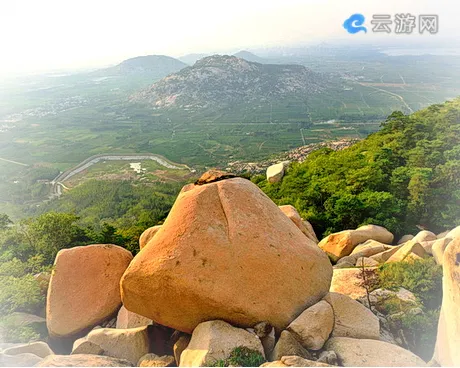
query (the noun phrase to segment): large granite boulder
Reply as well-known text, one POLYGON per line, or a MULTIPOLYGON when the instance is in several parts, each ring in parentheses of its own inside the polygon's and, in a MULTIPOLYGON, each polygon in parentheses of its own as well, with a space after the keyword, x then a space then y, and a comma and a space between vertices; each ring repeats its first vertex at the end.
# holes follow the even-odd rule
POLYGON ((152 324, 153 322, 152 320, 144 317, 135 313, 128 311, 123 305, 119 311, 117 316, 116 325, 116 329, 127 329, 146 326, 152 324))
POLYGON ((460 366, 460 272, 460 237, 456 237, 450 242, 445 250, 443 257, 443 297, 440 318, 438 326, 437 338, 434 356, 434 360, 438 362, 441 366, 460 366))
POLYGON ((242 329, 234 327, 223 321, 208 321, 198 325, 193 332, 191 340, 187 348, 182 353, 180 359, 180 367, 193 367, 210 366, 218 361, 227 359, 235 348, 244 347, 258 352, 264 357, 264 349, 258 337, 254 334, 242 329))
POLYGON ((319 242, 318 246, 325 251, 334 262, 343 257, 350 255, 356 246, 369 240, 374 240, 384 244, 391 244, 393 240, 393 234, 383 227, 375 225, 364 225, 355 230, 347 230, 331 234, 319 242))
POLYGON ((198 185, 190 184, 183 188, 162 228, 142 251, 133 260, 123 276, 121 283, 123 304, 129 310, 153 320, 159 324, 189 333, 201 322, 214 319, 224 320, 240 327, 252 327, 259 322, 266 321, 280 332, 305 309, 319 301, 328 292, 332 275, 332 266, 326 254, 304 235, 290 219, 254 184, 244 178, 230 178, 198 185))
POLYGON ((143 249, 148 243, 155 235, 161 228, 161 225, 156 225, 145 230, 141 235, 139 239, 139 243, 140 249, 143 249))
POLYGON ((44 359, 34 366, 39 367, 131 367, 135 365, 130 362, 126 360, 105 356, 101 356, 90 354, 77 354, 73 355, 51 355, 44 359))
POLYGON ((379 340, 380 336, 380 325, 378 317, 374 315, 371 311, 359 302, 339 293, 331 292, 324 298, 332 307, 334 314, 334 325, 331 336, 334 337, 348 337, 362 339, 374 339, 379 340))
POLYGON ((115 245, 101 244, 76 247, 59 251, 56 257, 48 291, 46 320, 49 333, 54 337, 65 337, 74 335, 86 329, 93 327, 110 317, 117 312, 121 304, 121 300, 119 283, 122 276, 132 258, 131 253, 125 249, 115 245))
POLYGON ((308 238, 318 244, 318 240, 311 224, 307 221, 302 220, 299 213, 293 206, 289 205, 283 205, 278 207, 282 210, 281 211, 290 219, 308 238))
POLYGON ((427 364, 420 358, 411 352, 400 347, 383 341, 368 339, 359 339, 343 337, 335 337, 330 339, 325 345, 326 349, 334 351, 344 367, 422 367, 427 364))

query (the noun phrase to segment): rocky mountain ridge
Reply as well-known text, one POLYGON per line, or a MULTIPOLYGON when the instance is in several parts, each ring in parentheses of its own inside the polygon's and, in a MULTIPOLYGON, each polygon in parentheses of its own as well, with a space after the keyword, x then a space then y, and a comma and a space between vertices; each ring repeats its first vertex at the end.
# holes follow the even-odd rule
POLYGON ((261 64, 245 60, 234 56, 222 55, 213 55, 199 60, 192 66, 183 69, 162 79, 146 89, 132 95, 130 99, 133 102, 140 102, 148 104, 155 108, 205 108, 209 107, 218 108, 230 107, 237 104, 254 104, 272 101, 293 96, 301 99, 313 94, 320 94, 327 88, 329 81, 328 77, 320 73, 316 73, 301 65, 287 65, 261 64))

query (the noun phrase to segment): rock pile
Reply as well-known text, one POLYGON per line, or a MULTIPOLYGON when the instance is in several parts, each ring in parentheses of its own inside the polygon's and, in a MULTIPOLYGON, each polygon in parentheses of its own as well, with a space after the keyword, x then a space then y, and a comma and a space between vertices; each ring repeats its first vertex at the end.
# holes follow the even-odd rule
POLYGON ((398 313, 420 314, 420 304, 413 294, 402 288, 394 291, 378 289, 367 295, 359 275, 364 270, 371 275, 382 262, 400 262, 433 256, 444 268, 444 294, 435 355, 431 364, 460 365, 459 343, 460 329, 460 227, 439 236, 423 231, 393 247, 393 235, 381 226, 370 225, 329 235, 319 243, 311 224, 302 220, 293 206, 277 206, 248 180, 213 172, 198 182, 184 187, 164 224, 154 229, 149 229, 141 236, 142 250, 135 258, 123 248, 112 245, 94 245, 59 251, 49 284, 46 322, 52 340, 70 339, 73 343, 70 355, 58 355, 44 342, 0 346, 0 366, 112 366, 127 367, 239 365, 232 360, 236 351, 260 365, 270 367, 307 366, 425 366, 425 362, 404 347, 398 332, 398 313), (387 310, 386 303, 396 300, 400 310, 387 310))

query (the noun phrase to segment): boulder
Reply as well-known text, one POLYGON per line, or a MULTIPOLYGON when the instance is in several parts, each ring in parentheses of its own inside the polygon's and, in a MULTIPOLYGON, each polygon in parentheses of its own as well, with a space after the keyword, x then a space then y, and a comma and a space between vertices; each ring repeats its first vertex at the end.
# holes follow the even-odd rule
POLYGON ((254 326, 254 332, 259 338, 263 346, 265 355, 267 357, 271 355, 274 348, 276 340, 275 335, 275 329, 269 323, 265 322, 261 322, 254 326))
POLYGON ((27 353, 33 354, 39 357, 44 358, 55 353, 50 349, 47 343, 41 341, 37 341, 26 344, 22 344, 11 347, 3 350, 3 353, 7 355, 17 355, 27 353))
POLYGON ((195 367, 208 366, 220 360, 224 360, 228 358, 233 350, 238 347, 245 347, 255 351, 260 352, 264 357, 264 352, 262 344, 256 335, 240 328, 236 328, 225 322, 216 320, 201 323, 194 329, 191 340, 187 348, 182 352, 180 360, 180 367, 195 367))
POLYGON ((159 356, 155 354, 149 353, 140 358, 137 364, 138 367, 171 367, 175 365, 175 358, 172 356, 167 355, 161 356, 159 356))
POLYGON ((368 240, 362 244, 358 244, 353 250, 351 254, 352 256, 361 257, 371 257, 371 256, 385 251, 392 248, 392 246, 387 245, 374 240, 368 240))
MULTIPOLYGON (((346 295, 353 299, 357 299, 366 295, 366 290, 363 285, 362 274, 362 270, 358 268, 346 268, 342 269, 334 269, 333 276, 331 284, 330 291, 346 295)), ((375 273, 375 268, 366 268, 367 271, 371 271, 375 273)))
POLYGON ((333 351, 329 351, 325 350, 327 351, 322 351, 319 355, 317 361, 323 363, 333 365, 338 365, 338 359, 336 353, 333 351))
POLYGON ((350 255, 357 245, 371 239, 386 244, 391 244, 393 240, 393 235, 383 227, 375 225, 366 225, 354 230, 347 230, 332 234, 328 236, 319 242, 318 246, 325 251, 334 262, 343 257, 350 255))
POLYGON ((317 244, 318 240, 314 231, 311 225, 307 221, 303 221, 300 215, 294 207, 290 205, 283 205, 279 207, 284 214, 302 231, 302 233, 317 244), (306 225, 307 222, 309 226, 306 225))
POLYGON ((285 330, 281 334, 269 359, 274 361, 279 360, 284 356, 289 356, 293 355, 308 359, 312 359, 312 356, 309 351, 305 349, 293 335, 289 331, 285 330))
MULTIPOLYGON (((324 300, 308 308, 287 327, 287 330, 292 333, 303 346, 308 349, 315 350, 321 349, 329 337, 334 326, 334 314, 331 305, 324 300)), ((299 355, 297 354, 288 354, 291 355, 299 355)))
POLYGON ((434 356, 434 360, 438 362, 441 366, 460 366, 460 266, 460 237, 455 237, 448 245, 445 250, 443 257, 443 296, 440 317, 438 325, 437 338, 434 356))
POLYGON ((123 305, 119 310, 116 322, 116 329, 126 329, 146 326, 152 324, 153 322, 152 320, 144 317, 135 313, 128 311, 123 305))
POLYGON ((86 340, 100 346, 104 350, 103 355, 126 360, 136 364, 142 356, 150 352, 150 343, 148 331, 148 327, 138 327, 140 328, 126 329, 112 329, 104 328, 93 330, 86 336, 86 340))
POLYGON ((460 237, 460 226, 457 226, 457 227, 451 230, 445 237, 450 239, 454 239, 455 238, 460 237))
POLYGON ((380 335, 380 326, 378 317, 373 314, 370 310, 360 303, 345 295, 333 292, 331 292, 324 298, 332 307, 334 314, 334 326, 331 335, 333 337, 348 337, 360 339, 374 339, 378 340, 380 335))
POLYGON ((134 366, 131 362, 121 359, 105 356, 101 356, 89 354, 78 354, 74 355, 51 355, 44 359, 34 366, 39 367, 130 367, 134 366))
POLYGON ((281 358, 281 363, 285 365, 285 366, 294 367, 330 367, 331 365, 312 360, 305 359, 298 356, 285 356, 281 358))
POLYGON ((437 238, 436 234, 426 230, 423 230, 416 234, 416 236, 412 239, 415 243, 416 242, 420 243, 428 241, 433 241, 437 239, 437 238))
POLYGON ((407 242, 390 257, 388 259, 385 263, 400 262, 405 261, 413 259, 413 255, 421 258, 425 258, 428 256, 425 249, 414 239, 407 242))
POLYGON ((446 237, 446 235, 448 235, 450 231, 448 230, 442 232, 438 234, 437 235, 437 239, 441 239, 446 237))
POLYGON ((427 254, 432 255, 433 255, 432 250, 432 248, 434 244, 437 240, 432 240, 430 241, 426 241, 420 242, 420 244, 424 249, 427 254))
POLYGON ((173 347, 173 351, 175 359, 177 366, 179 366, 180 362, 180 358, 182 353, 187 347, 189 344, 191 339, 191 335, 186 334, 182 334, 179 338, 175 343, 173 347))
POLYGON ((121 277, 132 259, 131 253, 122 247, 106 244, 100 244, 76 247, 59 251, 56 257, 48 291, 47 304, 47 325, 50 335, 54 337, 65 337, 74 335, 80 332, 93 327, 116 313, 121 304, 120 289, 119 284, 121 277))
POLYGON ((395 253, 405 245, 403 244, 397 246, 393 246, 389 249, 381 253, 376 254, 372 256, 370 256, 370 258, 378 262, 379 264, 384 263, 395 253))
POLYGON ((84 354, 103 355, 103 349, 97 344, 87 340, 86 337, 75 340, 71 354, 84 354))
POLYGON ((411 234, 407 234, 403 236, 402 236, 397 243, 398 245, 403 244, 408 241, 413 239, 414 237, 415 236, 411 234))
POLYGON ((398 346, 386 342, 369 339, 359 339, 343 337, 333 337, 326 344, 326 349, 334 351, 344 367, 350 367, 415 367, 413 366, 421 367, 426 366, 425 362, 413 353, 398 346))
POLYGON ((442 265, 443 261, 443 257, 445 250, 448 245, 452 240, 452 239, 446 237, 441 239, 436 240, 432 246, 432 253, 435 260, 438 265, 442 265))
POLYGON ((139 243, 140 249, 143 249, 148 243, 162 227, 161 225, 156 225, 145 230, 141 235, 139 239, 139 243))
POLYGON ((34 354, 29 353, 25 353, 14 355, 9 355, 2 352, 0 355, 0 367, 29 367, 34 366, 44 359, 34 354))
POLYGON ((356 262, 355 266, 358 267, 363 267, 363 266, 367 268, 370 267, 377 267, 379 266, 379 262, 371 258, 367 257, 360 257, 356 262))
POLYGON ((123 276, 121 283, 123 303, 128 310, 149 318, 162 325, 189 333, 202 321, 220 319, 241 327, 251 327, 261 321, 267 321, 279 331, 283 330, 300 312, 319 301, 328 292, 332 275, 332 266, 326 255, 294 225, 264 193, 254 183, 242 178, 232 178, 201 185, 188 185, 183 188, 171 210, 162 228, 150 242, 133 260, 123 276), (271 285, 267 293, 267 283, 271 285))
MULTIPOLYGON (((411 292, 403 288, 401 288, 397 291, 388 290, 379 288, 370 292, 369 297, 371 304, 372 308, 385 315, 388 314, 387 307, 386 308, 387 303, 396 302, 400 306, 400 310, 405 312, 412 308, 416 308, 420 307, 420 303, 417 300, 416 296, 411 292)), ((357 300, 367 307, 369 307, 367 298, 368 297, 364 296, 360 298, 357 300)))
POLYGON ((283 163, 279 163, 270 166, 267 168, 266 173, 267 181, 270 183, 277 183, 281 181, 284 175, 285 171, 285 166, 283 163))

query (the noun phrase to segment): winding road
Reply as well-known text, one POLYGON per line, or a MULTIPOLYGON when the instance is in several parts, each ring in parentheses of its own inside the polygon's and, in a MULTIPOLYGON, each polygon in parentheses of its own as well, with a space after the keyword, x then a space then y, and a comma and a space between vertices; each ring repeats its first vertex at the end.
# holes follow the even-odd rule
POLYGON ((139 161, 152 160, 169 169, 186 169, 194 171, 187 166, 171 163, 161 156, 153 154, 135 154, 117 155, 104 154, 92 156, 82 162, 76 166, 66 171, 59 174, 51 183, 51 197, 59 197, 62 193, 62 188, 68 189, 63 183, 65 181, 87 169, 93 165, 101 161, 139 161))

